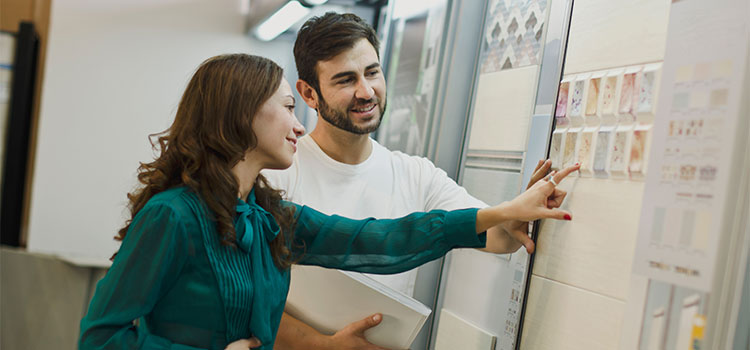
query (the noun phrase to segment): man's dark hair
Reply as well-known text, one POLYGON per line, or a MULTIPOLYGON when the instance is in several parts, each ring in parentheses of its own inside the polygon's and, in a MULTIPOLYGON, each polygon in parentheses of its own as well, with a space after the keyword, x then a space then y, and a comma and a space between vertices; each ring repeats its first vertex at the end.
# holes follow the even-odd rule
POLYGON ((299 31, 294 46, 294 55, 299 78, 309 84, 320 93, 319 83, 316 66, 319 61, 326 61, 353 47, 361 39, 366 38, 374 48, 379 59, 379 40, 374 29, 357 15, 349 13, 342 14, 333 12, 328 12, 323 15, 311 18, 305 22, 299 31))

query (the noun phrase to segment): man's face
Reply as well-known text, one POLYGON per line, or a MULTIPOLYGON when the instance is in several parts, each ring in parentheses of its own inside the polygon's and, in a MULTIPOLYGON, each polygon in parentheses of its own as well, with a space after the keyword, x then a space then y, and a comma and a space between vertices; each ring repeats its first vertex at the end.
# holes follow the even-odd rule
POLYGON ((386 90, 385 81, 377 54, 367 39, 360 39, 352 49, 345 51, 329 60, 318 62, 316 67, 320 86, 318 93, 318 113, 327 122, 343 130, 357 134, 368 134, 376 130, 379 126, 386 107, 386 90))

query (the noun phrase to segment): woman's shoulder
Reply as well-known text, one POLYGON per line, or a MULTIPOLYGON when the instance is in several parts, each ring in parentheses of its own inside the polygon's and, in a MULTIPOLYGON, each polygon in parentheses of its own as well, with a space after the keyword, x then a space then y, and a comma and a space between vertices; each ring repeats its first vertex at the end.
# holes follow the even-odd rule
POLYGON ((203 206, 198 196, 192 190, 185 186, 177 186, 161 192, 155 195, 148 201, 144 207, 144 209, 168 208, 178 216, 183 219, 193 217, 203 212, 203 206))

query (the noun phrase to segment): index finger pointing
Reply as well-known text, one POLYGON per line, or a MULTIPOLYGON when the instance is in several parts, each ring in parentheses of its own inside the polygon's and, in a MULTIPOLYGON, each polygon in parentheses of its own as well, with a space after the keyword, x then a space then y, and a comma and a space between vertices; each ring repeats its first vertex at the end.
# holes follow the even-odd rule
POLYGON ((577 164, 567 167, 559 171, 555 174, 554 173, 554 178, 555 182, 559 184, 559 183, 571 173, 580 169, 580 164, 577 163, 577 164))

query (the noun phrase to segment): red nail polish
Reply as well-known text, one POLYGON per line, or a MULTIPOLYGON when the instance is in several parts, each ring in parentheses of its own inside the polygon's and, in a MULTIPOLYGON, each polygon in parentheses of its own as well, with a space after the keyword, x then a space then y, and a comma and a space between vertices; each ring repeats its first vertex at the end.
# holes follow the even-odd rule
POLYGON ((572 220, 571 216, 569 214, 565 214, 564 219, 568 221, 572 220))

